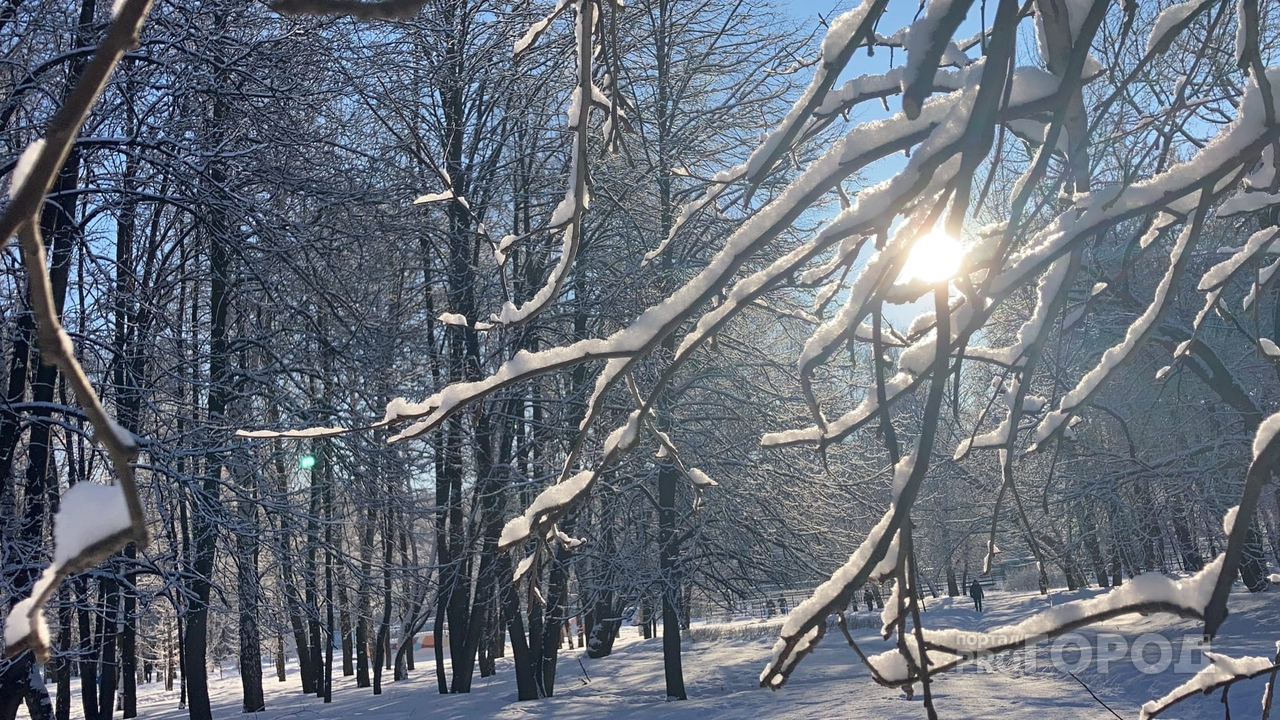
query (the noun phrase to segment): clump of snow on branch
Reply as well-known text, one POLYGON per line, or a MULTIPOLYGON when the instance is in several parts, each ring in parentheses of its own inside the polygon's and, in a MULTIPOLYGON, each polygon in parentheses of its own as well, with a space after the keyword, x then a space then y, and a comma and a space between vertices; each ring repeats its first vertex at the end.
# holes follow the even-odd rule
POLYGON ((1216 653, 1205 652, 1204 656, 1210 661, 1209 665, 1159 699, 1149 701, 1142 706, 1139 718, 1143 720, 1156 717, 1180 701, 1196 695, 1206 694, 1219 687, 1241 680, 1272 672, 1276 666, 1274 659, 1256 656, 1233 658, 1216 653))
POLYGON ((1258 429, 1252 446, 1253 458, 1255 462, 1280 431, 1280 412, 1270 416, 1262 422, 1258 429))
POLYGON ((499 548, 509 547, 526 539, 533 533, 535 523, 549 511, 567 505, 586 489, 593 476, 592 471, 582 471, 542 491, 521 515, 507 522, 503 529, 499 541, 499 548))
POLYGON ((54 523, 54 540, 55 544, 54 565, 59 566, 67 564, 94 544, 107 537, 128 529, 131 522, 125 497, 120 486, 81 482, 73 486, 63 495, 54 523))
POLYGON ((33 588, 29 597, 15 604, 5 621, 4 644, 6 651, 18 648, 32 648, 39 654, 47 652, 49 631, 43 612, 45 602, 62 578, 97 562, 107 546, 107 552, 114 550, 122 536, 132 532, 132 521, 125 495, 121 486, 81 482, 73 486, 63 495, 54 522, 54 539, 55 545, 53 563, 45 569, 33 588))
POLYGON ((924 629, 924 637, 928 642, 971 658, 1027 645, 1089 622, 1128 613, 1159 610, 1195 618, 1201 617, 1208 605, 1223 563, 1221 554, 1199 572, 1183 579, 1172 579, 1158 573, 1146 573, 1100 596, 1061 604, 1014 624, 997 627, 981 632, 952 629, 924 629))
POLYGON ((8 195, 11 199, 18 194, 25 183, 38 158, 43 150, 46 142, 42 139, 38 139, 27 146, 19 157, 11 175, 8 195))
MULTIPOLYGON (((584 495, 597 477, 598 472, 587 470, 575 474, 542 491, 522 514, 507 522, 503 529, 498 543, 499 549, 504 549, 523 541, 532 535, 555 513, 574 503, 584 495)), ((618 450, 626 450, 636 443, 639 433, 641 414, 637 409, 631 413, 626 423, 611 433, 605 440, 604 451, 606 455, 618 450)))
POLYGON ((464 207, 470 208, 464 196, 456 195, 451 188, 441 192, 421 195, 412 202, 416 205, 427 204, 456 200, 464 207))
POLYGON ((1157 51, 1162 42, 1173 37, 1180 30, 1179 25, 1185 25, 1193 16, 1211 5, 1216 4, 1216 0, 1191 0, 1167 7, 1160 12, 1152 26, 1146 45, 1146 53, 1150 54, 1157 51))
POLYGON ((313 427, 294 430, 279 431, 269 430, 238 430, 235 436, 251 439, 275 439, 279 438, 294 439, 310 439, 332 437, 351 432, 350 428, 338 426, 330 427, 313 427))

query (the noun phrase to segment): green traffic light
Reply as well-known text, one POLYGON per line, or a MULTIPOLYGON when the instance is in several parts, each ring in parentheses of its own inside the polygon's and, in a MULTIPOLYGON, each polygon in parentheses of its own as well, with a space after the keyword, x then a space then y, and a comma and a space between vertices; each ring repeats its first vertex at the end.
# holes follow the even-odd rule
POLYGON ((302 469, 310 469, 314 467, 317 461, 314 455, 307 454, 300 457, 298 463, 299 467, 302 469))

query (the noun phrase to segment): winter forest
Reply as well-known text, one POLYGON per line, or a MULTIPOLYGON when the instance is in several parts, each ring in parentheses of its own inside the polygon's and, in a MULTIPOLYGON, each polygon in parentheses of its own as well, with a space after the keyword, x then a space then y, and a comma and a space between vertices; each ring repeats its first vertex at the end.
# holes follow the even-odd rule
POLYGON ((1269 717, 1280 654, 1280 485, 1272 485, 1280 438, 1280 1, 1225 0, 0 0, 0 612, 0 720, 151 718, 566 718, 1269 717))

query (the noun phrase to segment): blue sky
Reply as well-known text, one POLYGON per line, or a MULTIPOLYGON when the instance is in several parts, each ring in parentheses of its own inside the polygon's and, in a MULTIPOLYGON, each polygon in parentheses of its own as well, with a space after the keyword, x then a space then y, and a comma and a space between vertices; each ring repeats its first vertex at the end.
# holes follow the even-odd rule
MULTIPOLYGON (((816 24, 819 17, 828 18, 858 5, 861 0, 779 0, 777 6, 802 21, 809 20, 816 24)), ((922 0, 891 0, 877 30, 882 34, 890 34, 912 22, 920 9, 922 0)), ((958 36, 970 36, 978 31, 981 8, 981 3, 974 3, 965 22, 961 26, 958 36)))
MULTIPOLYGON (((798 17, 816 17, 819 13, 824 17, 830 16, 833 12, 844 11, 859 3, 848 0, 789 0, 779 4, 798 17)), ((892 21, 895 27, 910 21, 919 6, 916 0, 892 0, 887 10, 886 20, 892 21)))
MULTIPOLYGON (((812 19, 816 22, 819 15, 826 18, 849 9, 859 4, 859 0, 780 0, 779 6, 796 17, 802 19, 812 19)), ((881 23, 880 32, 891 32, 910 23, 914 18, 919 7, 917 0, 891 0, 881 23)))

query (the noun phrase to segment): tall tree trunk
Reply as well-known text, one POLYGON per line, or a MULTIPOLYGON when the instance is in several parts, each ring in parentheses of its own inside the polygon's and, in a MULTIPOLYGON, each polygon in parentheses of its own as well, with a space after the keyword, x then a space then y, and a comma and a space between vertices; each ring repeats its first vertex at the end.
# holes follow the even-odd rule
POLYGON ((1122 569, 1120 552, 1115 538, 1112 538, 1110 558, 1111 587, 1120 587, 1122 580, 1122 569))
MULTIPOLYGON (((295 644, 295 651, 298 659, 300 683, 304 694, 311 694, 315 692, 314 678, 316 669, 312 664, 313 656, 310 651, 305 622, 303 616, 306 611, 303 600, 299 593, 293 569, 294 550, 289 539, 293 532, 293 526, 288 513, 276 513, 278 520, 278 540, 275 548, 280 566, 280 579, 295 644)), ((287 467, 281 452, 276 452, 273 464, 277 483, 276 491, 282 500, 288 496, 287 478, 287 467)))
MULTIPOLYGON (((407 678, 407 672, 416 669, 411 645, 412 635, 420 629, 415 625, 425 597, 411 601, 410 596, 417 597, 410 590, 414 582, 413 577, 406 574, 402 583, 402 593, 404 597, 403 613, 401 623, 403 631, 404 642, 397 655, 397 668, 396 681, 407 678), (399 670, 402 665, 406 674, 401 674, 399 670)), ((402 522, 399 523, 398 544, 402 568, 416 567, 418 563, 416 545, 411 559, 409 549, 409 535, 407 526, 401 513, 402 522)))
POLYGON ((86 720, 96 717, 98 708, 97 693, 98 688, 97 677, 97 647, 92 629, 90 613, 87 606, 88 582, 80 579, 77 583, 77 593, 82 600, 77 614, 79 635, 80 665, 79 669, 83 712, 86 720))
POLYGON ((352 635, 353 631, 348 595, 345 587, 340 585, 339 592, 340 618, 340 630, 342 646, 342 673, 344 677, 355 675, 353 655, 354 648, 352 635))
MULTIPOLYGON (((376 640, 373 664, 373 695, 379 695, 382 691, 381 682, 384 662, 387 658, 389 642, 392 606, 392 587, 391 566, 393 558, 392 521, 389 513, 384 519, 382 528, 383 556, 383 609, 376 640)), ((442 684, 442 659, 438 664, 438 675, 442 684)), ((437 615, 437 626, 442 620, 442 616, 437 615)), ((436 654, 441 652, 438 640, 436 654)))
POLYGON ((1194 539, 1186 519, 1186 507, 1182 506, 1172 514, 1171 519, 1175 541, 1178 547, 1179 556, 1184 570, 1191 572, 1196 572, 1202 569, 1204 565, 1203 559, 1196 547, 1194 539))
POLYGON ((164 642, 166 657, 166 664, 164 684, 164 688, 167 693, 173 691, 173 684, 177 674, 177 663, 175 657, 174 646, 175 644, 166 632, 164 642))
POLYGON ((1093 510, 1085 509, 1080 512, 1082 538, 1091 562, 1098 586, 1104 588, 1110 585, 1106 567, 1098 537, 1098 529, 1093 517, 1093 510))
POLYGON ((366 509, 364 516, 364 531, 360 548, 361 573, 357 584, 356 633, 356 675, 357 687, 370 687, 371 683, 369 663, 370 624, 372 575, 372 552, 375 539, 375 517, 372 507, 366 509))
POLYGON ((188 704, 186 661, 186 656, 184 651, 185 645, 185 623, 180 621, 177 625, 178 668, 180 674, 179 685, 179 709, 187 708, 188 704))
POLYGON ((528 626, 530 673, 537 689, 537 697, 544 697, 544 668, 546 655, 544 651, 546 617, 549 615, 537 588, 541 574, 540 562, 536 559, 528 575, 528 589, 526 602, 528 609, 528 626))
MULTIPOLYGON (((545 618, 542 628, 541 649, 542 660, 538 679, 543 697, 552 697, 554 693, 558 654, 561 642, 561 636, 567 620, 569 569, 573 553, 566 547, 562 545, 557 547, 551 562, 545 618)), ((565 532, 572 534, 571 522, 567 520, 564 522, 565 532)))
MULTIPOLYGON (((312 687, 317 697, 324 697, 324 664, 320 610, 319 567, 320 563, 317 558, 320 542, 320 532, 319 519, 322 508, 323 484, 318 480, 319 468, 313 465, 310 471, 310 495, 309 512, 306 529, 306 539, 307 547, 303 575, 306 611, 308 615, 309 637, 308 653, 310 657, 309 663, 312 669, 312 687)), ((318 456, 319 448, 318 444, 312 444, 312 457, 318 456)))
POLYGON ((258 518, 257 505, 253 497, 256 480, 252 470, 244 468, 239 472, 241 491, 250 496, 238 502, 242 526, 236 538, 237 550, 236 565, 239 613, 238 611, 239 667, 242 688, 243 712, 251 713, 265 710, 262 676, 262 661, 261 638, 258 619, 261 593, 258 575, 258 518))
MULTIPOLYGON (((206 663, 209 605, 218 543, 221 479, 223 460, 221 452, 211 451, 206 455, 203 479, 198 487, 192 487, 192 538, 194 550, 190 571, 186 636, 183 649, 185 677, 191 720, 212 720, 206 663)), ((206 422, 210 430, 207 448, 223 447, 232 379, 229 335, 232 282, 232 247, 235 233, 226 205, 214 202, 205 209, 205 225, 209 267, 209 338, 207 412, 206 422)), ((218 147, 231 113, 225 97, 214 96, 210 120, 212 147, 218 147)), ((215 158, 209 165, 209 193, 222 193, 227 188, 228 178, 222 158, 215 158)))
POLYGON ((277 634, 277 646, 275 656, 275 663, 278 682, 285 682, 287 678, 286 671, 286 654, 285 639, 283 634, 277 634))
POLYGON ((663 654, 667 698, 681 700, 687 699, 682 671, 680 619, 678 610, 680 585, 678 562, 679 556, 679 540, 676 530, 676 512, 675 508, 676 484, 681 478, 673 463, 667 462, 661 466, 658 476, 660 567, 662 588, 663 654))
POLYGON ((70 720, 72 662, 70 658, 74 613, 65 585, 59 592, 61 602, 58 611, 59 638, 58 643, 58 657, 56 661, 56 720, 70 720))
POLYGON ((100 582, 101 607, 99 612, 100 626, 98 634, 102 639, 99 676, 100 684, 98 698, 99 706, 96 716, 97 720, 110 720, 114 714, 118 676, 119 672, 117 653, 117 642, 120 595, 118 581, 113 577, 105 577, 100 582))
POLYGON ((1246 588, 1253 592, 1265 591, 1269 585, 1265 556, 1262 550, 1262 543, 1256 519, 1248 526, 1247 535, 1239 572, 1242 581, 1246 588))
MULTIPOLYGON (((679 541, 676 525, 676 485, 680 480, 679 472, 671 461, 663 461, 658 473, 659 538, 664 671, 667 699, 686 700, 682 668, 679 608, 680 580, 677 564, 679 556, 679 541)), ((674 223, 674 204, 672 190, 673 151, 671 145, 677 100, 672 91, 671 64, 671 47, 675 34, 668 0, 657 0, 657 25, 654 32, 655 70, 657 74, 657 94, 655 112, 657 139, 657 177, 661 231, 664 238, 670 234, 674 223)), ((659 423, 665 431, 669 422, 670 405, 668 398, 664 398, 659 413, 659 423)), ((674 351, 677 338, 673 332, 662 340, 664 352, 674 351)), ((670 269, 671 254, 663 257, 663 264, 670 269)))
POLYGON ((326 444, 322 453, 318 453, 324 486, 325 550, 325 564, 324 568, 326 620, 325 624, 324 647, 323 703, 332 703, 333 647, 333 638, 335 627, 334 600, 334 570, 333 503, 333 489, 332 468, 326 444))
MULTIPOLYGON (((284 584, 289 617, 295 643, 295 651, 298 659, 301 688, 304 694, 311 694, 315 692, 315 685, 314 681, 316 670, 313 664, 313 655, 310 651, 306 626, 303 616, 305 611, 302 600, 298 595, 290 563, 285 560, 282 564, 282 580, 284 584)), ((284 552, 289 554, 289 548, 285 547, 284 552)), ((287 543, 287 539, 282 538, 282 544, 287 543)))
POLYGON ((477 662, 481 678, 488 678, 496 674, 496 659, 504 654, 505 623, 502 617, 502 608, 499 597, 494 597, 489 603, 489 607, 485 616, 485 634, 480 640, 477 662))
MULTIPOLYGON (((475 460, 479 481, 475 490, 476 502, 480 509, 478 523, 481 529, 482 542, 473 603, 462 654, 454 657, 454 692, 470 692, 476 657, 481 643, 492 631, 498 579, 496 572, 497 547, 502 528, 506 480, 494 466, 488 449, 493 429, 486 413, 476 424, 475 439, 475 460)), ((519 396, 513 396, 503 404, 502 418, 514 418, 523 404, 519 396)), ((500 444, 498 468, 509 467, 511 459, 511 443, 505 442, 500 444)), ((468 357, 468 364, 479 364, 478 352, 476 348, 477 357, 468 357)), ((514 434, 508 429, 507 436, 514 434)))
MULTIPOLYGON (((517 699, 522 701, 538 699, 538 688, 533 672, 533 665, 530 661, 530 652, 519 604, 519 593, 515 583, 506 583, 502 598, 506 606, 505 615, 507 622, 507 629, 511 639, 512 656, 517 685, 517 699)), ((498 571, 503 578, 510 578, 513 570, 510 553, 503 553, 498 560, 498 571)))
POLYGON ((435 491, 436 509, 435 513, 437 558, 437 598, 433 628, 435 671, 438 693, 447 695, 449 688, 444 662, 444 650, 446 619, 450 608, 456 572, 453 568, 452 546, 449 539, 449 509, 451 481, 448 474, 454 472, 452 456, 456 445, 458 423, 451 419, 445 423, 445 431, 437 434, 435 455, 436 485, 435 491))
MULTIPOLYGON (((594 604, 588 613, 587 632, 587 655, 591 658, 602 658, 611 654, 613 645, 622 626, 622 609, 619 605, 618 594, 616 590, 617 580, 609 560, 602 562, 604 575, 598 581, 598 587, 594 604)), ((599 519, 599 533, 601 541, 601 556, 605 558, 613 558, 617 552, 613 518, 606 514, 599 519)), ((608 507, 608 500, 601 497, 599 507, 604 508, 608 507)))
MULTIPOLYGON (((138 200, 134 187, 138 161, 131 155, 126 159, 123 182, 124 195, 117 219, 116 238, 113 381, 116 403, 116 421, 129 432, 137 433, 139 429, 142 389, 142 366, 144 354, 139 346, 144 331, 139 327, 139 315, 131 308, 140 301, 136 296, 137 257, 134 250, 137 225, 138 200)), ((137 717, 136 676, 136 629, 134 623, 137 602, 135 592, 137 547, 130 542, 123 552, 125 577, 120 639, 123 717, 127 719, 137 717)), ((130 128, 136 128, 136 120, 130 106, 126 119, 130 128)))
POLYGON ((137 717, 137 633, 134 621, 137 605, 136 588, 136 568, 137 548, 135 543, 130 542, 123 551, 125 570, 125 582, 122 590, 122 608, 120 640, 122 718, 128 719, 137 717))
POLYGON ((195 492, 195 511, 192 526, 195 553, 192 565, 191 591, 188 599, 189 605, 186 616, 185 638, 182 644, 184 670, 183 674, 191 720, 212 720, 206 660, 208 645, 208 615, 216 548, 216 522, 205 516, 213 512, 218 492, 217 483, 207 478, 204 487, 195 492))

